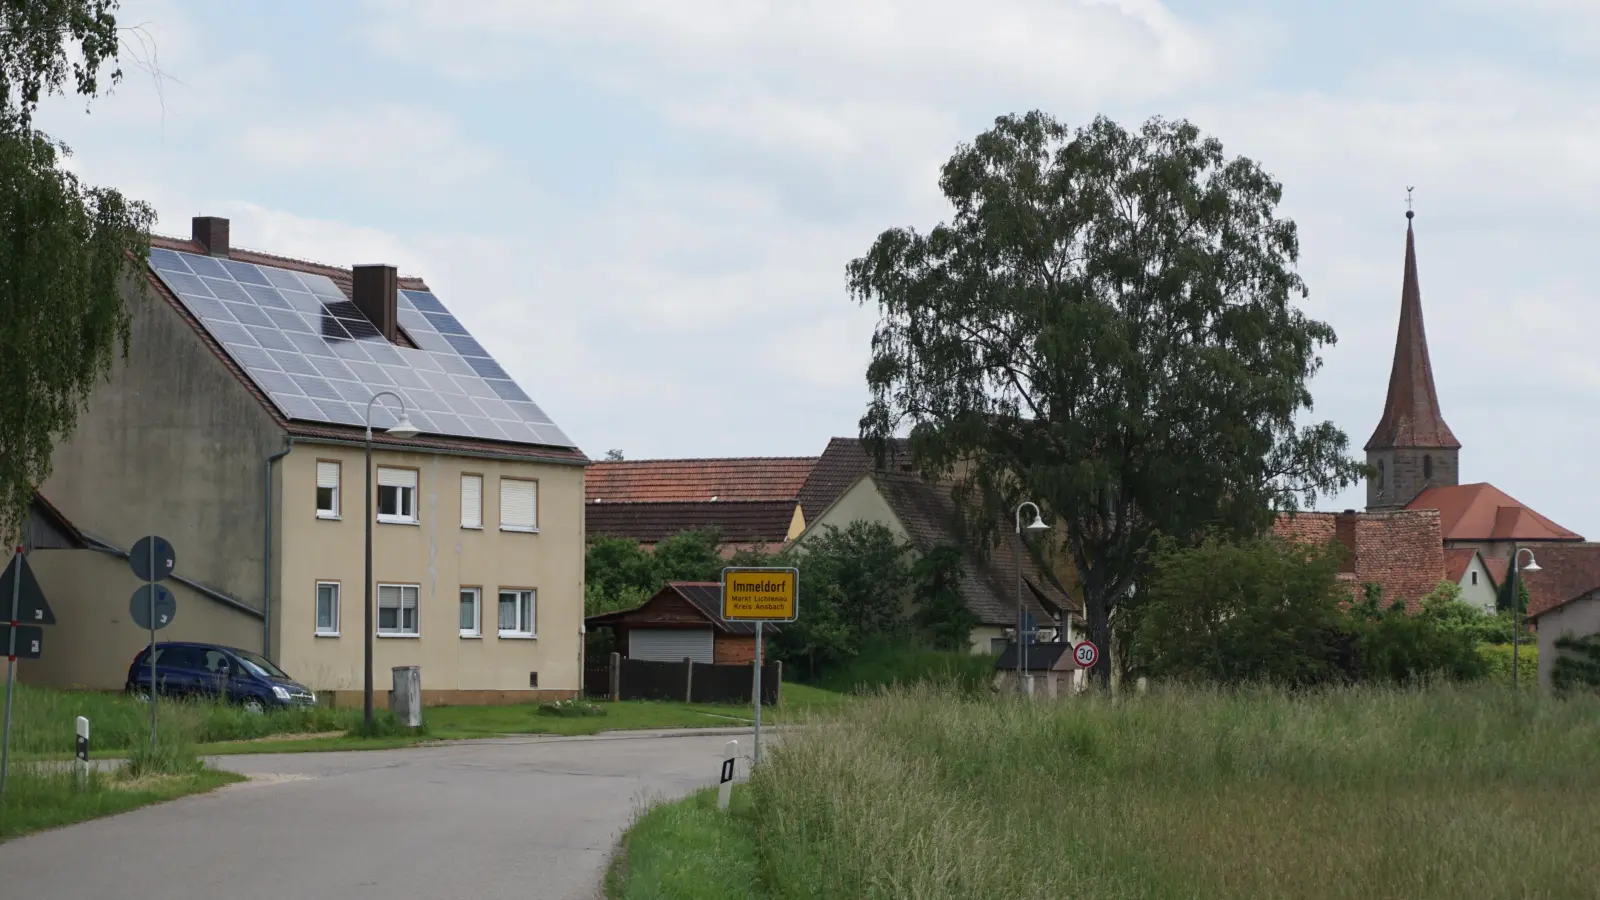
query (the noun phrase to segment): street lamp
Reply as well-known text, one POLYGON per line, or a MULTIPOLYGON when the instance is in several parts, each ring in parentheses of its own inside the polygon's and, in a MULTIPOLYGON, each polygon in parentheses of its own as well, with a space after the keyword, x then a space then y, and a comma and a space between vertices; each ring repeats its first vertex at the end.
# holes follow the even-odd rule
POLYGON ((1519 654, 1520 638, 1525 612, 1521 607, 1517 579, 1519 569, 1518 564, 1521 554, 1525 552, 1529 555, 1529 562, 1526 567, 1526 571, 1535 572, 1542 569, 1537 563, 1531 548, 1518 548, 1514 554, 1511 567, 1510 582, 1510 600, 1514 612, 1513 650, 1513 688, 1517 689, 1519 680, 1519 654))
POLYGON ((406 411, 404 399, 396 393, 387 390, 377 392, 369 399, 365 414, 365 535, 364 598, 364 681, 363 718, 365 733, 371 734, 373 721, 373 666, 375 625, 374 620, 372 542, 373 527, 372 440, 372 418, 373 404, 382 396, 392 397, 399 403, 400 413, 397 424, 386 430, 387 434, 401 438, 415 437, 420 431, 410 421, 406 411))
POLYGON ((1035 515, 1032 522, 1026 526, 1027 531, 1034 532, 1048 530, 1050 526, 1043 521, 1038 505, 1030 501, 1024 501, 1017 506, 1015 514, 1016 534, 1019 540, 1019 545, 1016 550, 1017 556, 1016 568, 1017 580, 1017 644, 1016 665, 1018 690, 1022 692, 1026 649, 1024 630, 1024 614, 1022 568, 1022 556, 1026 551, 1026 545, 1023 539, 1022 511, 1024 507, 1032 507, 1035 515))

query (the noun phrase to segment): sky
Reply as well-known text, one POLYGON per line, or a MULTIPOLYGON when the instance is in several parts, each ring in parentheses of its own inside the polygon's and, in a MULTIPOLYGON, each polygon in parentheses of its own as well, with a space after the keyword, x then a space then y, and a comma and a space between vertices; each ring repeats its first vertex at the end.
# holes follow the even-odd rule
MULTIPOLYGON (((1358 454, 1381 415, 1399 312, 1407 186, 1413 186, 1424 311, 1442 411, 1461 443, 1461 480, 1490 482, 1563 525, 1600 540, 1600 493, 1590 455, 1600 443, 1600 304, 1590 271, 1600 223, 1600 6, 1587 0, 680 0, 256 0, 230 3, 124 0, 124 79, 108 97, 51 101, 38 122, 72 147, 75 171, 154 205, 160 233, 187 236, 192 215, 229 217, 234 245, 342 265, 385 261, 425 280, 581 448, 597 458, 613 447, 633 458, 820 454, 830 436, 854 435, 868 399, 864 375, 876 313, 847 296, 844 267, 888 227, 930 228, 951 214, 937 187, 938 166, 1000 116, 1039 108, 1076 127, 1103 113, 1131 126, 1153 115, 1188 119, 1283 182, 1281 213, 1299 223, 1306 310, 1338 332, 1312 385, 1315 419, 1335 421, 1358 454)), ((1319 501, 1324 510, 1365 505, 1358 488, 1319 501)))

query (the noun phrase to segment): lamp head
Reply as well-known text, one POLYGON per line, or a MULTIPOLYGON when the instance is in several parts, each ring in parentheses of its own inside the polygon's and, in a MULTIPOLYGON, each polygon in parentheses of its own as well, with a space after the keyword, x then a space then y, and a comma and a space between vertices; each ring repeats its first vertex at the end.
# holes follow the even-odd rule
POLYGON ((1040 531, 1047 530, 1051 527, 1043 521, 1040 515, 1037 512, 1032 522, 1025 527, 1030 531, 1040 531))
POLYGON ((402 411, 397 424, 386 431, 386 434, 400 438, 410 438, 416 436, 420 431, 410 420, 408 415, 402 411))

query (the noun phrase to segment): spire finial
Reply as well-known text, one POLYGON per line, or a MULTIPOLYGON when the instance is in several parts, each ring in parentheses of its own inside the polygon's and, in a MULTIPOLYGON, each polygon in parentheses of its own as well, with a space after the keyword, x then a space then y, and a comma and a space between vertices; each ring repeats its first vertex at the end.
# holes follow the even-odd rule
POLYGON ((1407 206, 1406 218, 1410 220, 1414 218, 1414 212, 1412 208, 1413 201, 1412 198, 1412 193, 1414 190, 1414 186, 1409 186, 1406 188, 1407 196, 1406 200, 1407 206))

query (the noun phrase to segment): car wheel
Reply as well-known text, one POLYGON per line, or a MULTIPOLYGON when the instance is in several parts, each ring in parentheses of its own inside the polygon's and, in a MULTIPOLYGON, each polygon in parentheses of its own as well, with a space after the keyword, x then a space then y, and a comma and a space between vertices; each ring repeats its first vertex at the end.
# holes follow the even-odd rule
POLYGON ((254 714, 261 714, 265 712, 265 705, 260 698, 251 696, 245 699, 242 704, 245 711, 254 714))
POLYGON ((148 703, 150 700, 150 694, 147 688, 138 688, 128 692, 131 697, 137 701, 143 703, 148 703))

